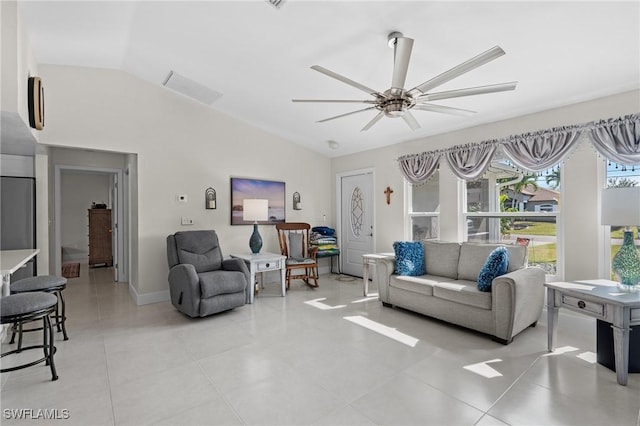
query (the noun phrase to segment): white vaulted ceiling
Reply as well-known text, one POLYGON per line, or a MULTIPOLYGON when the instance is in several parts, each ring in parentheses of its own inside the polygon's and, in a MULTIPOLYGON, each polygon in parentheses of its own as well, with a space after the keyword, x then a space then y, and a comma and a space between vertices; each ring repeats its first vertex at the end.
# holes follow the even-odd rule
POLYGON ((328 1, 287 0, 278 10, 266 1, 58 1, 19 1, 20 10, 38 63, 120 69, 160 86, 171 70, 222 94, 210 107, 329 156, 351 153, 640 88, 640 6, 637 1, 569 2, 542 1, 538 2, 328 1), (424 111, 412 111, 422 128, 412 132, 401 119, 384 118, 366 132, 360 130, 376 113, 368 111, 324 123, 315 121, 366 107, 358 104, 303 104, 290 102, 295 98, 371 99, 367 94, 310 69, 315 63, 381 92, 390 87, 394 52, 387 45, 387 34, 395 30, 415 40, 406 83, 409 89, 498 44, 507 54, 438 88, 439 91, 518 80, 515 91, 444 100, 436 104, 479 111, 469 118, 424 111), (326 142, 335 139, 341 148, 332 151, 326 142))

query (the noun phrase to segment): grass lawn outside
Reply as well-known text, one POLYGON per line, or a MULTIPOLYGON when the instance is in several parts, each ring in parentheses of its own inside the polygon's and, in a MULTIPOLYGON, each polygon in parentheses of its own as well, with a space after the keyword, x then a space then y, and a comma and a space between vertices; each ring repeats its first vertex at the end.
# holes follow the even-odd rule
POLYGON ((539 235, 556 236, 556 223, 552 222, 543 222, 521 221, 514 221, 511 229, 506 234, 518 234, 535 235, 539 235))

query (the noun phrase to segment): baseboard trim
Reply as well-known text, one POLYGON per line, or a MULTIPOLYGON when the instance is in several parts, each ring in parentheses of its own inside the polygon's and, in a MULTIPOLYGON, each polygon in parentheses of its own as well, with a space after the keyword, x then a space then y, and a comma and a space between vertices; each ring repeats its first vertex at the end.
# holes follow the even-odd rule
POLYGON ((129 292, 131 296, 134 301, 138 306, 143 305, 165 302, 170 300, 170 294, 168 289, 163 291, 143 294, 138 294, 135 288, 129 283, 129 292))

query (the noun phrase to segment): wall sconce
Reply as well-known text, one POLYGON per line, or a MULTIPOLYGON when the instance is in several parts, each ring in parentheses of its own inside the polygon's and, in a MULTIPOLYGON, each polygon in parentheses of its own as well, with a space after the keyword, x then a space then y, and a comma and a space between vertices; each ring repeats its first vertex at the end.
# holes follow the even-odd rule
POLYGON ((293 210, 301 210, 301 198, 299 192, 294 192, 293 195, 293 210))
POLYGON ((205 203, 206 209, 216 209, 216 191, 211 187, 210 187, 206 189, 205 194, 205 203))

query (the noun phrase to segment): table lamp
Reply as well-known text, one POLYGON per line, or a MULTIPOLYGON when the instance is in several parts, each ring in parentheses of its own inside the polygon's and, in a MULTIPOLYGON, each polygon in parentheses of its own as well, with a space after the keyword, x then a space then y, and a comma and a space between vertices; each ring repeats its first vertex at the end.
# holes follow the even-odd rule
POLYGON ((640 256, 634 242, 633 232, 630 227, 640 225, 640 187, 629 187, 625 188, 608 188, 603 190, 601 200, 601 221, 603 225, 625 226, 623 243, 619 250, 612 259, 612 269, 619 282, 619 288, 626 291, 637 289, 640 282, 640 256))
POLYGON ((250 238, 249 243, 252 253, 256 254, 259 253, 262 246, 262 239, 258 231, 258 221, 264 221, 268 219, 268 199, 243 199, 243 221, 254 221, 253 232, 250 238))

